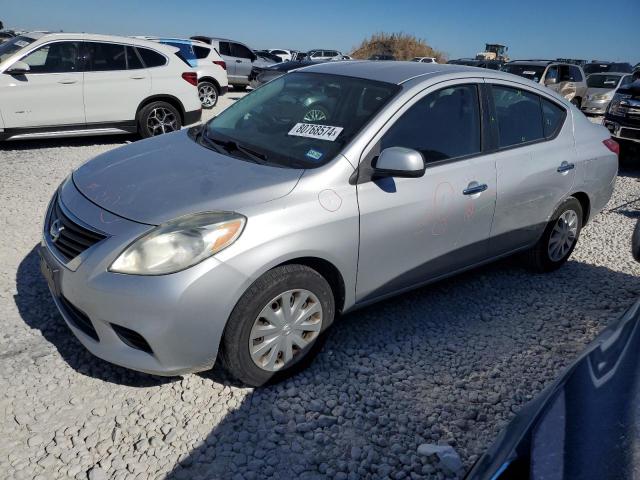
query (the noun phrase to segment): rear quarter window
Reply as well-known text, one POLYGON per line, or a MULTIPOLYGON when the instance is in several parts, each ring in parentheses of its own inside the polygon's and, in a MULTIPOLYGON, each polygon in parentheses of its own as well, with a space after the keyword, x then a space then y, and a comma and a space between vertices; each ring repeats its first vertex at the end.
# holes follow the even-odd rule
POLYGON ((144 63, 147 68, 156 67, 166 65, 168 59, 163 55, 153 50, 146 48, 140 47, 136 47, 144 63))
POLYGON ((193 49, 194 53, 197 59, 204 59, 208 57, 210 53, 210 49, 202 46, 195 46, 194 44, 193 49))
POLYGON ((542 103, 544 137, 548 139, 554 137, 561 129, 566 117, 566 110, 558 105, 545 99, 541 99, 542 103))

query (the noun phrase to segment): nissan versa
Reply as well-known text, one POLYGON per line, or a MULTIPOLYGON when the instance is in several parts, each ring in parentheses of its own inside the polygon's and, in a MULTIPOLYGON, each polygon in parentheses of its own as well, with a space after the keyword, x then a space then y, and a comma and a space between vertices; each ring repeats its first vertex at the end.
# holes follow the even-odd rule
POLYGON ((73 332, 92 353, 111 362, 145 372, 169 376, 210 368, 218 358, 237 379, 254 387, 290 374, 313 356, 336 315, 522 250, 530 263, 538 271, 554 271, 570 257, 584 224, 604 207, 612 193, 617 170, 617 145, 604 127, 593 124, 570 103, 543 86, 507 73, 466 67, 408 62, 332 62, 303 68, 271 81, 231 106, 205 125, 142 141, 102 154, 77 169, 59 188, 47 210, 41 248, 42 268, 56 303, 73 332))

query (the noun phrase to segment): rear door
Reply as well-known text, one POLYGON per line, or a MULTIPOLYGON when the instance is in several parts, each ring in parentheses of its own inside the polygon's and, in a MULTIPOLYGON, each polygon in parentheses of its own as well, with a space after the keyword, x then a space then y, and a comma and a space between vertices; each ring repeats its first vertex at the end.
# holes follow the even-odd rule
POLYGON ((3 74, 2 114, 6 128, 46 127, 51 126, 85 126, 85 114, 83 100, 83 74, 80 63, 80 42, 72 41, 58 41, 42 45, 19 60, 30 65, 30 71, 24 75, 3 74))
POLYGON ((231 49, 231 43, 227 41, 219 41, 219 53, 225 62, 227 67, 227 74, 229 83, 237 83, 236 68, 236 60, 240 60, 237 57, 233 56, 231 49))
POLYGON ((248 83, 248 77, 251 72, 254 55, 247 47, 239 43, 231 42, 231 49, 232 55, 235 59, 235 77, 240 81, 244 83, 248 83))
POLYGON ((492 255, 499 255, 534 244, 542 234, 548 220, 562 200, 570 193, 576 174, 576 156, 570 116, 565 107, 548 98, 511 83, 497 80, 490 80, 491 124, 497 150, 495 154, 498 182, 496 211, 491 234, 490 251, 492 255))
POLYGON ((130 122, 134 120, 138 106, 151 90, 151 81, 150 74, 144 66, 135 48, 131 46, 122 44, 92 41, 86 41, 84 45, 85 76, 84 97, 87 124, 98 123, 109 123, 130 122))

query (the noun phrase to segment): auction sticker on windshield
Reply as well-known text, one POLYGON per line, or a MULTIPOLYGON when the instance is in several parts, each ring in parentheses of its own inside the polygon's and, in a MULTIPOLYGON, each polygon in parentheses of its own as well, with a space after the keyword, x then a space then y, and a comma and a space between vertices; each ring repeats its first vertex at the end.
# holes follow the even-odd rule
POLYGON ((297 123, 288 133, 288 135, 297 136, 322 140, 333 141, 339 136, 343 129, 342 127, 329 126, 323 125, 304 123, 297 123))

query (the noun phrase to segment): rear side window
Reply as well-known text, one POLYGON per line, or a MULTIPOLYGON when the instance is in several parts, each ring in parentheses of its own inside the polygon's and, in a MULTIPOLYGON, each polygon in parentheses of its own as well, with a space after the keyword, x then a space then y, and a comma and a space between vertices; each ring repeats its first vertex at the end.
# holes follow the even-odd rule
POLYGON ((147 68, 154 67, 162 66, 167 63, 167 59, 161 54, 153 50, 146 48, 136 47, 144 63, 147 68))
POLYGON ((130 46, 126 46, 126 51, 127 67, 129 70, 140 69, 145 68, 141 61, 134 47, 130 46))
POLYGON ((561 107, 554 103, 545 99, 541 99, 543 116, 543 129, 545 138, 550 138, 556 135, 562 126, 567 112, 561 107))
POLYGON ((461 85, 443 89, 430 94, 420 100, 401 116, 384 136, 381 143, 381 149, 397 146, 409 148, 420 151, 427 163, 475 154, 481 151, 480 109, 477 89, 476 85, 461 85))
POLYGON ((210 53, 210 49, 205 47, 199 46, 195 46, 194 44, 193 49, 194 53, 197 59, 204 59, 208 57, 210 53))
POLYGON ((231 56, 231 54, 230 43, 221 41, 220 43, 219 41, 219 48, 220 54, 224 55, 231 56))
POLYGON ((580 82, 583 80, 583 77, 580 70, 577 66, 570 66, 569 69, 570 71, 571 81, 580 82))
POLYGON ((125 50, 125 46, 120 44, 115 44, 95 42, 84 42, 85 51, 84 55, 85 63, 85 69, 88 71, 118 71, 127 69, 125 50))
POLYGON ((503 148, 539 140, 544 138, 542 113, 539 96, 521 89, 492 85, 491 89, 496 112, 496 117, 499 136, 499 147, 503 148))

